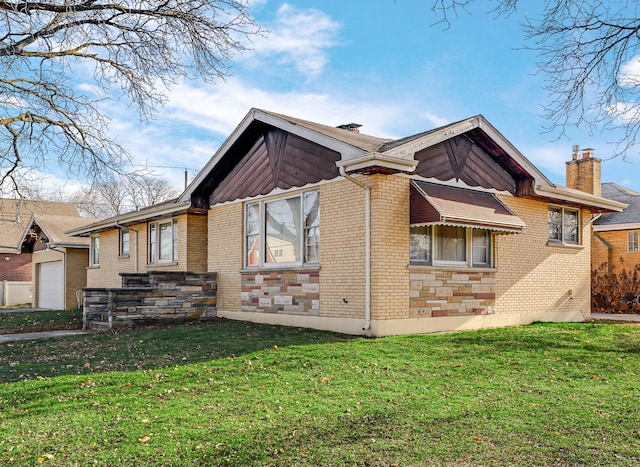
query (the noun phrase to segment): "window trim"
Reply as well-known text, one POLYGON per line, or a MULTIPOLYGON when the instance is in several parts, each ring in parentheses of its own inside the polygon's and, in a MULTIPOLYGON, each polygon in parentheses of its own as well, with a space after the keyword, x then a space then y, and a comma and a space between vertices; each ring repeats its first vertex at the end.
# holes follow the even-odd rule
POLYGON ((627 252, 630 253, 635 253, 639 251, 640 251, 640 240, 639 236, 638 231, 629 231, 627 237, 627 252))
POLYGON ((148 223, 148 228, 147 243, 148 249, 147 260, 149 265, 162 265, 178 263, 178 218, 171 218, 169 219, 163 219, 151 222, 148 223), (160 226, 165 224, 170 224, 171 238, 171 259, 160 259, 161 239, 161 231, 160 226))
POLYGON ((91 235, 90 238, 90 246, 89 263, 89 267, 100 267, 100 235, 91 235))
POLYGON ((549 204, 547 211, 547 244, 553 246, 561 245, 572 246, 581 246, 582 244, 581 237, 582 239, 581 216, 581 209, 577 208, 572 208, 560 205, 549 204), (549 219, 548 214, 551 209, 559 210, 561 215, 561 239, 553 239, 549 237, 549 219), (567 211, 577 213, 577 224, 576 241, 570 241, 566 240, 565 231, 566 233, 565 224, 565 215, 567 211))
POLYGON ((307 261, 307 232, 314 228, 318 231, 317 247, 319 252, 320 244, 320 210, 317 214, 317 225, 307 226, 305 222, 305 200, 310 193, 315 193, 319 200, 320 193, 317 188, 296 193, 283 193, 282 195, 246 202, 243 211, 244 221, 243 244, 243 265, 246 270, 275 269, 297 269, 308 266, 319 266, 319 253, 316 261, 307 261), (266 206, 272 202, 298 198, 300 202, 300 216, 299 231, 295 233, 299 243, 300 259, 296 261, 278 262, 266 262, 265 254, 267 250, 266 233, 266 206), (249 233, 248 211, 257 205, 258 217, 258 231, 249 233), (256 264, 249 264, 249 253, 254 250, 249 248, 249 237, 258 238, 257 259, 256 264))
POLYGON ((427 227, 430 245, 431 260, 411 259, 411 244, 410 247, 410 265, 419 265, 448 268, 483 269, 493 269, 495 261, 494 253, 495 249, 495 237, 494 232, 489 229, 448 225, 454 227, 461 227, 465 229, 465 261, 460 261, 436 259, 437 237, 437 228, 440 224, 430 225, 411 225, 410 228, 427 227), (488 262, 475 264, 473 261, 473 246, 474 232, 478 231, 484 232, 488 237, 489 242, 487 246, 488 250, 488 262))

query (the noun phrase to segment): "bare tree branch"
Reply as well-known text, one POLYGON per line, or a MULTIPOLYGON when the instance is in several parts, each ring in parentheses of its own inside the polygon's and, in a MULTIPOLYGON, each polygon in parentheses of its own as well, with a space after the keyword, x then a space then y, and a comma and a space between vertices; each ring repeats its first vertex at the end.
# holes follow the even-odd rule
POLYGON ((119 2, 92 0, 53 0, 49 2, 0 1, 0 88, 0 185, 16 174, 19 166, 47 168, 52 162, 79 176, 93 177, 97 172, 120 167, 128 158, 125 149, 113 143, 107 135, 108 118, 99 111, 99 102, 116 89, 121 90, 138 110, 142 119, 149 118, 165 101, 164 91, 181 78, 197 76, 210 83, 227 76, 229 59, 236 53, 244 50, 247 39, 262 32, 250 17, 245 0, 126 0, 119 2), (97 97, 74 85, 80 76, 91 79, 103 97, 97 97))

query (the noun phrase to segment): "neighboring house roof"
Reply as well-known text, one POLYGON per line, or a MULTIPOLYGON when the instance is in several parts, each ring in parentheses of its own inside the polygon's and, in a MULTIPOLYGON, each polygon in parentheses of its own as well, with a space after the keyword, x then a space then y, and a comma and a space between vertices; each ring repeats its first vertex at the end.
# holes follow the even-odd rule
POLYGON ((634 191, 615 183, 608 182, 602 184, 602 196, 629 205, 621 212, 616 212, 604 214, 594 222, 594 231, 640 229, 640 193, 634 191))
POLYGON ((42 201, 21 200, 0 198, 0 233, 0 253, 20 253, 25 230, 30 225, 32 217, 36 215, 46 214, 80 218, 79 214, 75 206, 69 203, 42 201))
MULTIPOLYGON (((64 232, 68 230, 82 227, 94 222, 96 219, 68 216, 64 216, 44 214, 38 214, 33 217, 30 229, 35 225, 39 226, 48 241, 47 244, 50 248, 61 247, 89 248, 89 239, 69 236, 64 232)), ((25 236, 29 233, 27 229, 25 236)))

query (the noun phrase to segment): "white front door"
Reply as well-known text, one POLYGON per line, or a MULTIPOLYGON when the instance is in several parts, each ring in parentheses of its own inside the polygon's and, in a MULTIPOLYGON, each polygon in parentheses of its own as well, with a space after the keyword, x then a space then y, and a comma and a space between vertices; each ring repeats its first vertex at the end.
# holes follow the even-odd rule
POLYGON ((38 307, 44 308, 60 310, 64 309, 63 261, 55 261, 57 262, 42 263, 40 264, 38 296, 38 307))

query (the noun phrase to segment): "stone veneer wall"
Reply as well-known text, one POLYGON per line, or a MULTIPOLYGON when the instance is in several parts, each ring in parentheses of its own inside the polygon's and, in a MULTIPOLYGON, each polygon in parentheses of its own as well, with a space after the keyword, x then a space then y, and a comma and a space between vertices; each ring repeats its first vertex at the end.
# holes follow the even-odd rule
POLYGON ((83 288, 83 317, 85 329, 95 329, 108 330, 119 327, 129 326, 135 322, 176 321, 216 317, 216 300, 217 290, 216 273, 202 273, 171 271, 151 271, 147 273, 122 273, 123 288, 83 288))
POLYGON ((481 315, 492 314, 494 310, 496 294, 496 280, 494 271, 484 271, 476 270, 465 272, 454 270, 411 267, 410 278, 410 310, 413 317, 431 317, 481 315))
POLYGON ((243 271, 241 275, 242 286, 241 293, 241 311, 294 314, 302 314, 312 316, 317 316, 319 312, 319 270, 288 270, 286 271, 265 271, 255 272, 243 271))

